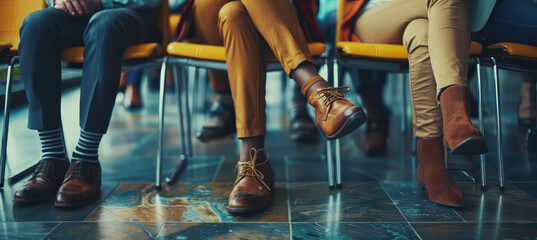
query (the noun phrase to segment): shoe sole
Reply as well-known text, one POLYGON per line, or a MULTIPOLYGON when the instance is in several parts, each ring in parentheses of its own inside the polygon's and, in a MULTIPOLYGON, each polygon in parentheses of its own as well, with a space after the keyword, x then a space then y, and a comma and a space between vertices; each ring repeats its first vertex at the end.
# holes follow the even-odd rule
POLYGON ((226 210, 231 214, 243 214, 260 212, 266 209, 270 204, 270 202, 264 206, 255 208, 232 208, 226 207, 226 210))
POLYGON ((331 136, 327 136, 321 129, 321 131, 327 139, 328 140, 333 140, 341 138, 349 134, 361 126, 367 121, 367 117, 364 111, 360 111, 350 116, 346 121, 340 130, 335 134, 331 136))
POLYGON ((101 191, 99 191, 99 192, 95 194, 96 195, 90 198, 85 201, 81 202, 78 202, 74 204, 60 203, 55 201, 54 206, 61 208, 69 208, 82 206, 90 203, 96 200, 97 199, 99 199, 101 195, 101 191))
POLYGON ((36 203, 46 201, 52 199, 53 199, 54 196, 52 196, 50 197, 43 198, 37 199, 32 199, 16 198, 14 196, 13 200, 14 202, 27 204, 28 203, 36 203))
MULTIPOLYGON (((443 206, 454 208, 462 208, 466 206, 467 205, 460 205, 448 204, 440 202, 439 202, 432 200, 428 197, 428 200, 436 204, 443 206)), ((428 193, 426 188, 423 184, 419 183, 418 184, 418 188, 419 192, 424 193, 428 193)))
POLYGON ((225 135, 212 138, 201 138, 195 137, 201 142, 206 143, 216 141, 229 139, 227 138, 233 138, 235 132, 225 135))
POLYGON ((222 140, 229 138, 233 138, 234 134, 238 131, 235 130, 228 133, 221 135, 213 137, 202 137, 197 135, 199 134, 196 134, 195 138, 197 139, 201 142, 205 143, 213 141, 222 140))
POLYGON ((463 141, 457 146, 455 148, 451 149, 448 144, 448 148, 452 150, 450 152, 452 154, 463 154, 468 155, 483 154, 488 152, 488 148, 485 139, 481 136, 475 136, 467 138, 463 141))

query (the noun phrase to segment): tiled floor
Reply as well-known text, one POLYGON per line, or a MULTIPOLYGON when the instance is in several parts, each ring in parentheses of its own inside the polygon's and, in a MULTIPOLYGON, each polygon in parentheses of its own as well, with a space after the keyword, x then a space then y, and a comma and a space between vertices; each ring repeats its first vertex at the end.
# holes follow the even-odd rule
MULTIPOLYGON (((363 150, 363 128, 342 140, 344 189, 330 190, 327 186, 327 176, 322 144, 305 145, 291 142, 288 135, 288 118, 282 105, 283 95, 278 93, 279 85, 278 76, 269 75, 267 120, 268 124, 267 148, 270 152, 271 162, 277 174, 273 202, 263 213, 243 215, 230 215, 225 210, 228 195, 231 190, 239 143, 232 138, 206 144, 194 141, 194 154, 177 183, 165 186, 158 192, 154 187, 154 180, 157 131, 157 93, 147 90, 143 91, 144 109, 134 112, 126 112, 119 103, 116 107, 109 132, 104 138, 100 151, 103 168, 103 184, 101 198, 88 206, 72 209, 59 209, 54 207, 51 201, 32 205, 14 204, 11 197, 22 182, 7 186, 0 191, 0 239, 334 239, 537 239, 537 154, 525 152, 524 131, 518 129, 516 119, 518 84, 501 86, 506 95, 503 99, 505 165, 507 184, 503 194, 497 190, 494 119, 487 117, 486 134, 491 152, 487 155, 488 191, 482 192, 478 184, 472 184, 458 172, 452 173, 465 195, 468 207, 456 209, 439 206, 427 200, 427 195, 417 191, 415 175, 416 159, 411 150, 410 134, 401 132, 400 87, 395 78, 389 80, 386 89, 387 102, 392 111, 391 128, 388 153, 380 157, 365 157, 363 150)), ((9 147, 9 171, 15 172, 39 158, 38 140, 35 133, 26 129, 26 108, 19 108, 13 111, 9 147)), ((164 170, 166 177, 178 160, 180 143, 175 125, 178 119, 173 97, 169 93, 166 123, 164 170)), ((78 135, 78 89, 65 92, 63 99, 63 119, 68 149, 73 149, 78 135)), ((203 120, 202 115, 193 120, 195 130, 203 120)), ((472 174, 479 178, 476 156, 476 169, 472 174)), ((494 112, 486 111, 489 116, 494 112)))

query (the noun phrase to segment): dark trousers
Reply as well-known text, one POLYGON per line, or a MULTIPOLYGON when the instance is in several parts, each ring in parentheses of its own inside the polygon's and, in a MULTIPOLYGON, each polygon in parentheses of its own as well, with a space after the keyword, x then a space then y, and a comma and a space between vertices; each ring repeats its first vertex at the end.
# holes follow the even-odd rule
POLYGON ((59 128, 61 124, 60 106, 61 94, 61 78, 60 51, 71 46, 85 46, 83 71, 81 87, 80 110, 80 126, 83 130, 98 133, 106 133, 110 120, 119 84, 122 60, 125 49, 130 45, 148 42, 157 42, 161 37, 158 31, 143 12, 125 8, 105 10, 99 12, 90 17, 74 17, 60 10, 49 8, 33 12, 25 20, 20 30, 21 40, 19 46, 19 50, 21 73, 25 86, 29 104, 29 129, 46 130, 59 128))
POLYGON ((523 44, 537 46, 537 4, 530 0, 501 0, 503 1, 498 1, 487 23, 480 33, 480 41, 487 45, 488 45, 500 42, 510 42, 523 44))

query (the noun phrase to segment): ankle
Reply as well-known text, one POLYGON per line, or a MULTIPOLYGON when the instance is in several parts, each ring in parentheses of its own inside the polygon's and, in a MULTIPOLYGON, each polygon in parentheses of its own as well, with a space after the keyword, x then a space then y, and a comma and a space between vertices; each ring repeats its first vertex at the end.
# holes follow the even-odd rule
POLYGON ((325 88, 330 87, 330 86, 327 81, 323 80, 322 80, 315 83, 307 90, 306 94, 306 98, 309 99, 309 96, 314 92, 319 89, 321 89, 325 88))
POLYGON ((218 102, 229 106, 233 106, 233 99, 231 94, 217 94, 216 97, 216 101, 218 102))

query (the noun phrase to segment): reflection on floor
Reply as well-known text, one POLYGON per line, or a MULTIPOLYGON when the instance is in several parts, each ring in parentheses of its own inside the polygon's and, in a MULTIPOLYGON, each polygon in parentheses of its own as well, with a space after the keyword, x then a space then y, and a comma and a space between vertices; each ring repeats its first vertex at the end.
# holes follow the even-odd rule
MULTIPOLYGON (((391 128, 388 153, 384 156, 371 158, 363 154, 363 128, 342 140, 343 172, 343 190, 329 190, 321 143, 306 145, 291 142, 288 135, 288 120, 277 76, 269 75, 271 87, 267 91, 267 121, 268 125, 267 148, 270 152, 272 164, 277 174, 273 202, 267 210, 258 214, 230 215, 224 209, 235 174, 233 170, 237 159, 238 142, 232 138, 206 144, 194 141, 194 154, 177 183, 165 186, 159 192, 153 188, 157 132, 157 92, 147 90, 143 92, 144 108, 137 112, 126 112, 119 103, 116 107, 109 132, 105 137, 100 150, 104 182, 100 200, 80 208, 63 210, 55 208, 51 201, 32 205, 13 204, 12 194, 23 182, 0 189, 0 239, 282 239, 530 239, 537 239, 537 155, 525 152, 524 130, 519 130, 516 122, 517 84, 503 86, 501 90, 508 94, 503 100, 505 165, 507 183, 505 192, 500 194, 497 184, 494 121, 493 117, 487 117, 487 130, 490 152, 487 156, 489 188, 486 192, 481 191, 478 184, 473 184, 457 172, 452 172, 467 200, 467 208, 455 209, 439 206, 427 200, 427 196, 417 191, 415 175, 416 159, 412 153, 410 131, 401 132, 401 86, 395 78, 388 81, 386 100, 392 111, 391 128)), ((39 143, 36 134, 26 129, 26 109, 20 108, 13 112, 9 148, 10 169, 14 171, 39 158, 39 149, 29 148, 39 143)), ((178 159, 180 143, 175 125, 178 119, 176 108, 168 107, 166 120, 165 153, 164 169, 169 173, 178 159)), ((68 148, 72 150, 78 136, 77 118, 78 90, 72 90, 63 95, 64 124, 68 148)), ((198 129, 204 117, 200 113, 194 122, 193 129, 198 129)), ((170 107, 175 105, 170 93, 167 100, 170 107)), ((474 176, 480 177, 476 158, 474 176)))

